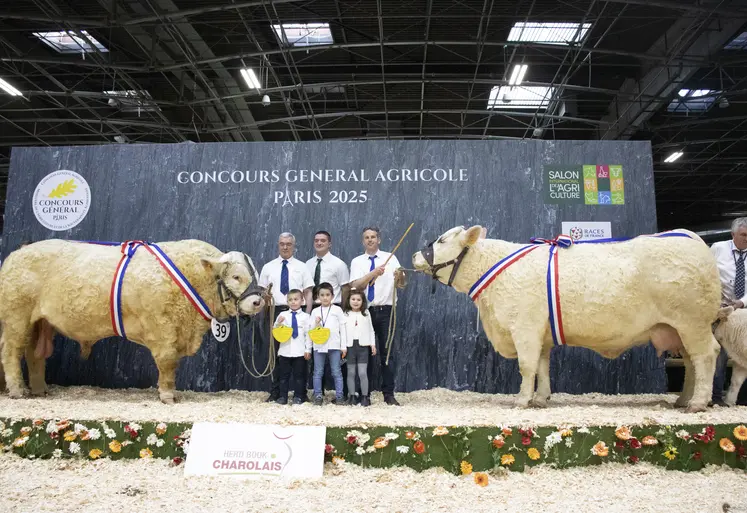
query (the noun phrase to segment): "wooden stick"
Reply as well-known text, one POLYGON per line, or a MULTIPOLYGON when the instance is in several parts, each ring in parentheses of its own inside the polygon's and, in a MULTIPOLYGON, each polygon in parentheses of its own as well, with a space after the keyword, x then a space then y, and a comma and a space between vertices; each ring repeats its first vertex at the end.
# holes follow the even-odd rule
POLYGON ((409 232, 414 225, 414 223, 411 223, 411 224, 408 228, 392 251, 390 255, 387 259, 383 265, 385 268, 389 261, 402 243, 409 232))

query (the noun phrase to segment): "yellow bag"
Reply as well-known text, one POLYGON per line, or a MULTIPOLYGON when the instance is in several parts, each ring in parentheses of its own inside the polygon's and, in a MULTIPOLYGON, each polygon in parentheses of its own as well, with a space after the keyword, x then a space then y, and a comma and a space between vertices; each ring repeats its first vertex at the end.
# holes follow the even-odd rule
POLYGON ((284 326, 280 326, 273 329, 272 332, 275 339, 280 343, 284 343, 291 339, 293 331, 291 327, 284 326))
POLYGON ((328 341, 331 332, 329 328, 321 327, 311 329, 308 333, 310 338, 314 344, 320 345, 324 344, 328 341))

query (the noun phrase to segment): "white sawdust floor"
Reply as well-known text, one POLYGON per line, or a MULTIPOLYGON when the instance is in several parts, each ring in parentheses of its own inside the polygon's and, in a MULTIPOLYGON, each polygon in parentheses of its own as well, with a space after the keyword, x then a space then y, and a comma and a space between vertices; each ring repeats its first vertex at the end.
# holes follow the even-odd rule
POLYGON ((636 465, 606 464, 599 467, 575 468, 561 471, 539 466, 530 471, 491 475, 487 487, 478 487, 470 476, 458 477, 435 469, 420 473, 406 468, 384 469, 365 469, 346 463, 339 466, 327 464, 322 478, 314 480, 272 480, 240 481, 227 478, 183 477, 183 467, 171 467, 166 460, 106 460, 90 461, 28 460, 6 454, 0 456, 0 511, 7 512, 171 512, 189 513, 226 512, 398 512, 467 511, 471 513, 506 511, 575 512, 747 512, 747 478, 743 472, 713 466, 693 473, 666 471, 648 464, 636 465))
POLYGON ((51 386, 48 397, 36 398, 10 399, 7 394, 0 395, 0 417, 21 418, 64 418, 84 420, 105 420, 185 422, 204 421, 341 426, 374 425, 409 426, 456 425, 557 425, 561 424, 588 425, 715 423, 747 422, 747 407, 710 408, 704 413, 687 414, 673 406, 676 396, 671 394, 648 395, 554 394, 547 409, 518 409, 513 406, 515 396, 452 391, 440 388, 396 395, 402 407, 387 406, 378 392, 372 395, 373 404, 370 408, 334 406, 329 404, 319 408, 307 403, 296 407, 263 403, 268 394, 261 392, 236 391, 213 393, 179 392, 179 402, 173 406, 159 403, 156 389, 104 389, 88 387, 65 387, 51 386))

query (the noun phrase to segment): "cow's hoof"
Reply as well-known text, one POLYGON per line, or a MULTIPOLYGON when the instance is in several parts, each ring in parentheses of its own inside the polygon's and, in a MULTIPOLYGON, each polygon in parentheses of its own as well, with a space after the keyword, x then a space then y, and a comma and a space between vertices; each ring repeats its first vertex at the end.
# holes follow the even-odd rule
POLYGON ((692 413, 705 412, 707 408, 706 405, 699 405, 691 404, 690 406, 689 404, 685 410, 685 413, 692 413))
POLYGON ((681 395, 676 401, 673 405, 677 408, 682 408, 687 406, 689 402, 689 398, 683 398, 681 395))
POLYGON ((526 409, 530 407, 531 405, 531 400, 517 400, 515 403, 516 408, 522 409, 526 409))
POLYGON ((25 397, 29 392, 27 389, 23 388, 11 388, 13 389, 9 389, 9 397, 13 399, 17 399, 25 397))
POLYGON ((43 397, 48 395, 48 391, 46 387, 45 388, 38 390, 36 390, 32 389, 30 393, 31 396, 38 397, 43 397))
POLYGON ((159 394, 159 395, 161 402, 165 404, 174 404, 176 403, 176 399, 174 394, 170 392, 163 392, 159 394))
POLYGON ((546 408, 548 405, 548 398, 540 397, 536 397, 531 401, 530 405, 536 408, 546 408))

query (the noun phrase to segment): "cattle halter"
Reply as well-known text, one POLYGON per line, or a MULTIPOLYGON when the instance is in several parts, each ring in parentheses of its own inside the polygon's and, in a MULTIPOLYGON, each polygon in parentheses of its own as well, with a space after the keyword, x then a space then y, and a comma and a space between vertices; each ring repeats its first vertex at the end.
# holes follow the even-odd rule
POLYGON ((448 261, 433 265, 434 254, 433 245, 441 239, 439 238, 429 243, 421 252, 429 267, 429 269, 424 272, 431 274, 434 281, 433 282, 431 293, 435 293, 435 284, 438 279, 437 272, 446 267, 453 266, 448 280, 447 285, 451 287, 459 268, 465 257, 469 249, 469 246, 465 246, 459 254, 458 256, 448 261))

